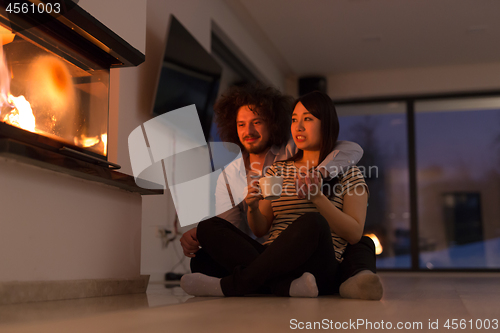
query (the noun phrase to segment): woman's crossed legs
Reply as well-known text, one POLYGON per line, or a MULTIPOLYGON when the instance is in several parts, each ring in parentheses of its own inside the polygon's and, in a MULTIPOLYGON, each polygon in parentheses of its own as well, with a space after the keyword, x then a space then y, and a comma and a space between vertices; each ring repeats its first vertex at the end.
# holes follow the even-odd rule
MULTIPOLYGON (((305 213, 284 230, 274 242, 266 247, 245 234, 228 222, 217 217, 201 222, 198 227, 197 236, 202 247, 203 255, 208 254, 214 261, 214 267, 202 269, 206 271, 210 269, 220 277, 224 274, 224 270, 231 273, 220 280, 199 280, 201 274, 183 277, 184 286, 192 289, 193 283, 197 294, 207 294, 202 285, 217 289, 215 295, 238 296, 272 291, 275 295, 286 296, 316 296, 311 291, 311 282, 316 284, 318 294, 331 294, 335 291, 332 283, 338 266, 328 224, 324 218, 318 213, 305 213), (311 275, 304 275, 305 271, 311 273, 315 279, 311 279, 311 275)), ((196 257, 191 265, 196 268, 196 257)))

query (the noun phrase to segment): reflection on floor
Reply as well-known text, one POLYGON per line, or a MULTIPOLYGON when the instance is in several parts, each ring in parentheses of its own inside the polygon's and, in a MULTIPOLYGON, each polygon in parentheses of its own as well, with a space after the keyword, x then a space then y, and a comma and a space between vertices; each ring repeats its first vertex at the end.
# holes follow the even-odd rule
POLYGON ((500 273, 380 273, 386 292, 381 302, 342 299, 337 296, 322 297, 311 299, 269 297, 223 298, 196 298, 186 295, 179 287, 150 284, 146 294, 34 303, 0 306, 0 329, 1 333, 14 332, 208 332, 279 332, 295 328, 320 328, 329 329, 354 328, 366 332, 401 327, 407 331, 415 330, 426 331, 437 325, 437 331, 448 331, 445 326, 447 319, 457 319, 466 325, 460 332, 476 332, 481 324, 484 329, 488 324, 493 330, 495 323, 500 330, 500 273))

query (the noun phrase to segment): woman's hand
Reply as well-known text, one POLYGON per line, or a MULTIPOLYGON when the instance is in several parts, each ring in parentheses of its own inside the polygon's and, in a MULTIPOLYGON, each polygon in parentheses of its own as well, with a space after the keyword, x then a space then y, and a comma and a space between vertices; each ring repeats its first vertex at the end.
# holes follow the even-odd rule
POLYGON ((259 201, 263 199, 263 197, 261 194, 260 188, 258 186, 258 180, 252 180, 248 186, 247 188, 248 192, 246 198, 245 196, 245 201, 249 208, 250 209, 254 210, 259 208, 259 201))
POLYGON ((248 225, 256 237, 261 237, 265 235, 269 230, 273 220, 273 213, 270 201, 264 200, 259 187, 258 186, 258 180, 254 180, 249 183, 247 196, 245 197, 245 201, 249 208, 247 212, 248 225))
POLYGON ((295 182, 297 191, 297 195, 299 199, 306 199, 314 202, 315 200, 323 195, 321 190, 322 186, 322 179, 319 174, 319 172, 314 171, 311 173, 304 174, 300 173, 295 177, 295 182))

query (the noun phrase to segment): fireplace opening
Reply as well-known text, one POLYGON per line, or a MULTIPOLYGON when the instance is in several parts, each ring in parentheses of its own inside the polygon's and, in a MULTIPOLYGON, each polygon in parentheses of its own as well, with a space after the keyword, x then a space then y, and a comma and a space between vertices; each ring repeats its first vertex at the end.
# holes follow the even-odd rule
POLYGON ((55 140, 69 148, 77 148, 104 158, 107 157, 108 108, 109 70, 87 60, 88 68, 82 69, 64 58, 38 46, 30 40, 14 34, 4 27, 0 27, 0 32, 2 36, 2 46, 0 62, 1 88, 0 100, 1 106, 0 121, 7 125, 55 140))
MULTIPOLYGON (((24 13, 16 15, 0 7, 0 138, 7 138, 93 163, 115 168, 120 167, 107 161, 108 151, 109 98, 110 68, 117 67, 135 66, 144 61, 144 55, 118 36, 73 2, 64 0, 61 4, 61 12, 58 16, 24 13)), ((31 4, 28 0, 22 1, 31 4)))

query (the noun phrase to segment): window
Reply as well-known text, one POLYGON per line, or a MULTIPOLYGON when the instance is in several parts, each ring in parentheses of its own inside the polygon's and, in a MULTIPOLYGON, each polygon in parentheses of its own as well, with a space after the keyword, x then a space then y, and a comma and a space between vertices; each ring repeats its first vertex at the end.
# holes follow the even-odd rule
POLYGON ((377 235, 384 249, 377 257, 378 268, 433 270, 485 270, 500 269, 500 173, 500 92, 454 96, 422 96, 405 98, 401 101, 386 99, 359 102, 347 101, 336 103, 341 127, 339 139, 358 142, 364 150, 364 156, 360 163, 370 190, 370 196, 365 231, 377 235))
POLYGON ((377 257, 377 267, 382 268, 410 268, 411 264, 410 250, 410 218, 407 137, 406 104, 402 102, 384 103, 341 105, 336 107, 339 117, 340 127, 339 140, 349 140, 360 144, 364 151, 363 157, 357 165, 364 174, 370 193, 365 230, 365 234, 376 235, 382 247, 381 252, 377 257))
POLYGON ((446 268, 500 268, 500 217, 498 205, 500 201, 500 170, 499 166, 500 138, 500 97, 483 97, 479 98, 447 99, 434 101, 416 101, 415 106, 416 148, 418 196, 420 267, 425 269, 446 268))

